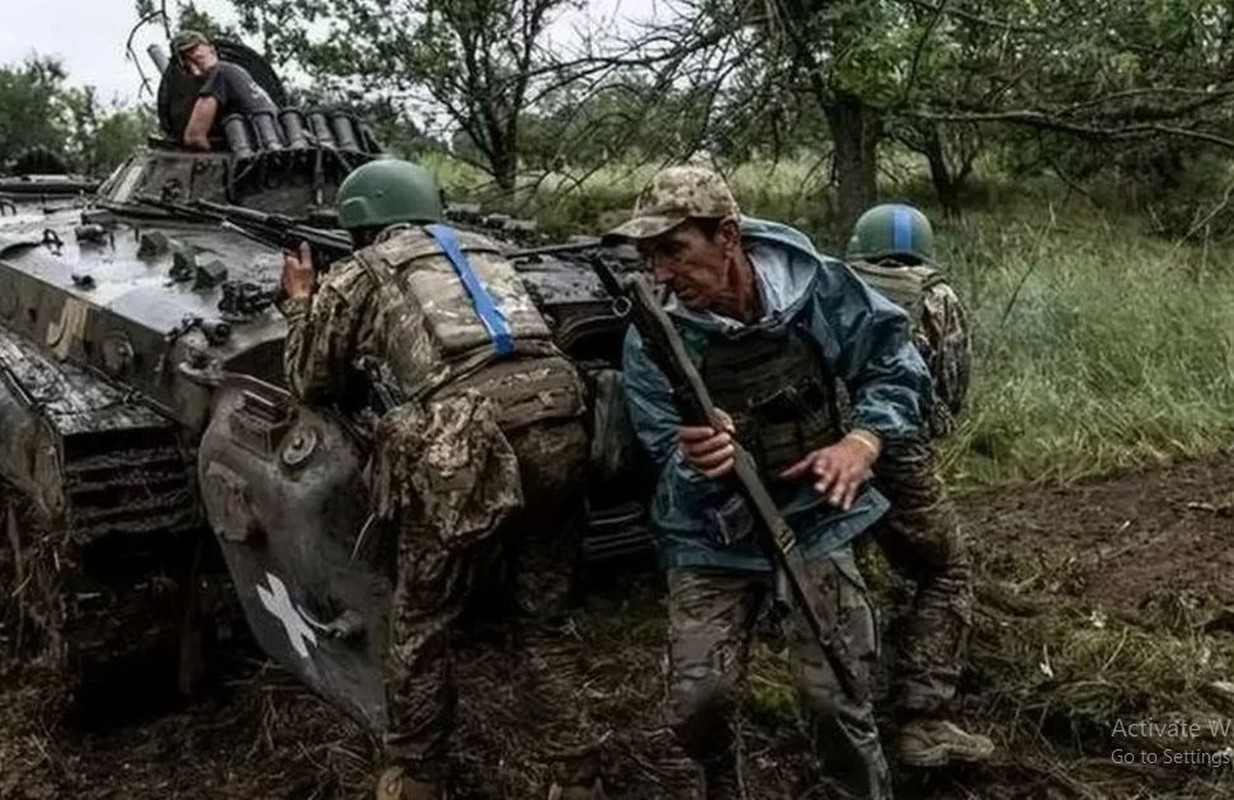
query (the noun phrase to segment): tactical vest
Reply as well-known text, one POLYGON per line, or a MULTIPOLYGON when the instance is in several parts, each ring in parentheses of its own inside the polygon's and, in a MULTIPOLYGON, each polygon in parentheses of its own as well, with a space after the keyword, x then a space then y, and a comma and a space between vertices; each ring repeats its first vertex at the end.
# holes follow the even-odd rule
POLYGON ((869 285, 908 314, 915 328, 920 328, 922 321, 925 294, 933 287, 946 281, 944 274, 936 268, 928 265, 898 266, 884 266, 858 260, 850 266, 869 285))
MULTIPOLYGON (((929 367, 933 370, 939 342, 932 341, 924 323, 925 297, 931 289, 946 282, 945 275, 935 267, 924 264, 885 266, 857 260, 851 266, 866 283, 909 315, 911 324, 911 340, 929 367)), ((952 399, 939 396, 940 380, 935 374, 934 392, 927 419, 931 435, 936 438, 944 438, 954 430, 955 420, 949 407, 952 399)))
POLYGON ((492 333, 483 323, 462 280, 438 243, 421 228, 406 226, 384 240, 355 252, 356 259, 375 281, 377 297, 375 328, 390 370, 406 397, 418 400, 449 396, 473 388, 500 404, 499 422, 504 429, 518 428, 539 420, 579 416, 583 408, 581 383, 572 364, 563 357, 553 341, 551 332, 510 262, 502 256, 494 243, 480 235, 456 230, 456 238, 472 269, 501 312, 513 343, 513 354, 499 356, 492 333))
POLYGON ((754 457, 765 480, 772 481, 779 472, 814 450, 834 443, 841 438, 842 429, 836 403, 834 380, 829 377, 819 353, 800 329, 791 326, 788 331, 776 334, 755 330, 731 339, 713 339, 703 360, 701 373, 716 406, 730 414, 734 420, 737 439, 754 457))

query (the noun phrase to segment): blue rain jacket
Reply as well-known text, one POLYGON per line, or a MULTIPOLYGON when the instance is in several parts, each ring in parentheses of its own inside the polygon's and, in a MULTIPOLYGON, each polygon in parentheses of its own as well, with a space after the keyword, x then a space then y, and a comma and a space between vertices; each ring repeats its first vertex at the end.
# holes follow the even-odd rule
MULTIPOLYGON (((877 433, 884 441, 919 435, 931 390, 928 370, 909 338, 910 322, 903 311, 867 287, 844 263, 818 253, 807 236, 796 229, 771 221, 742 217, 743 246, 754 265, 764 316, 756 325, 776 332, 798 323, 824 356, 826 371, 844 381, 850 392, 854 425, 877 433)), ((624 343, 623 378, 631 421, 658 474, 651 512, 662 564, 667 569, 683 567, 770 573, 773 565, 760 549, 755 534, 732 542, 731 519, 749 518, 743 499, 736 497, 731 480, 705 478, 684 460, 675 436, 681 419, 673 403, 670 383, 644 350, 641 336, 631 327, 624 343)), ((848 512, 829 505, 807 479, 794 486, 771 487, 784 517, 798 535, 800 545, 808 557, 817 557, 850 543, 886 512, 888 502, 873 487, 865 486, 848 512)), ((696 364, 702 363, 710 342, 746 328, 745 324, 712 312, 691 312, 671 297, 666 306, 696 364)))

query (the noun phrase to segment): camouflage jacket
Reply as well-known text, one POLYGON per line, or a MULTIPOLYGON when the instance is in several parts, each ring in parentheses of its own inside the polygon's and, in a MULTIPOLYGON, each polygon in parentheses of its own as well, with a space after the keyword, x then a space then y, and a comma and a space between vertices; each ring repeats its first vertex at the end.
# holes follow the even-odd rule
POLYGON ((339 401, 356 375, 357 355, 377 353, 378 345, 374 327, 373 298, 375 283, 356 261, 349 259, 336 263, 312 298, 291 298, 283 302, 282 309, 288 323, 288 331, 284 345, 284 372, 288 387, 296 397, 307 403, 327 404, 339 401))
POLYGON ((419 226, 400 225, 385 229, 376 242, 334 265, 311 300, 288 300, 282 307, 290 325, 284 348, 285 375, 292 392, 304 402, 327 403, 342 401, 360 378, 378 378, 399 391, 405 400, 421 400, 470 388, 492 396, 522 424, 543 416, 571 416, 581 412, 581 390, 576 372, 555 347, 551 332, 512 266, 487 237, 457 231, 457 238, 478 278, 498 306, 514 340, 512 357, 498 356, 491 332, 480 322, 462 282, 434 239, 419 226))
POLYGON ((932 266, 913 267, 855 262, 852 268, 878 290, 888 274, 916 269, 920 273, 901 282, 907 287, 899 292, 883 293, 887 298, 901 305, 913 321, 913 341, 930 371, 933 387, 931 405, 928 416, 931 435, 940 439, 953 432, 957 421, 965 410, 972 362, 971 341, 966 312, 954 289, 947 282, 944 273, 932 266), (897 301, 896 294, 904 295, 897 301))
MULTIPOLYGON (((850 391, 854 424, 888 439, 920 435, 929 387, 928 371, 909 339, 909 319, 898 307, 871 291, 845 264, 819 254, 805 235, 785 225, 742 217, 743 243, 754 265, 765 315, 756 325, 774 331, 797 325, 816 346, 828 373, 843 381, 850 391)), ((623 376, 631 418, 639 439, 659 471, 652 509, 662 561, 666 567, 701 567, 770 572, 771 565, 752 538, 721 545, 716 535, 716 511, 731 506, 734 491, 728 482, 706 479, 685 461, 675 439, 680 420, 668 381, 644 350, 641 338, 632 329, 625 340, 623 376)), ((852 509, 844 512, 827 504, 810 482, 803 482, 780 497, 780 509, 810 556, 823 555, 858 537, 886 511, 886 500, 870 487, 863 489, 852 509)), ((701 363, 712 339, 739 334, 749 326, 715 314, 690 312, 671 299, 667 307, 696 363, 701 363)))

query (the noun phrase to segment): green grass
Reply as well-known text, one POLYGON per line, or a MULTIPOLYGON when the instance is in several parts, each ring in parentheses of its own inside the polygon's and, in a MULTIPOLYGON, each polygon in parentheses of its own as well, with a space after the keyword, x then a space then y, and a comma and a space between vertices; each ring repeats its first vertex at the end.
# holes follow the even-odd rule
MULTIPOLYGON (((968 210, 961 222, 937 224, 942 260, 971 312, 976 353, 969 415, 945 454, 948 471, 960 489, 1036 482, 1058 483, 1221 452, 1234 433, 1234 314, 1234 281, 1221 244, 1190 239, 1184 246, 1151 235, 1149 220, 1098 209, 1082 197, 1063 197, 1063 187, 1040 182, 1030 187, 993 184, 982 189, 987 207, 968 210)), ((526 177, 512 206, 554 232, 594 232, 622 220, 656 165, 613 165, 577 181, 560 175, 526 177)), ((786 221, 813 233, 822 247, 830 200, 824 184, 828 172, 805 160, 745 164, 728 174, 745 212, 786 221)), ((474 169, 444 160, 434 165, 452 195, 493 199, 492 190, 474 169)), ((885 196, 927 197, 921 178, 901 168, 909 183, 884 187, 885 196)))
POLYGON ((1220 452, 1234 431, 1234 384, 1230 370, 1234 348, 1234 290, 1227 267, 1204 262, 1204 252, 1146 236, 1138 219, 1101 216, 1088 207, 1036 208, 1030 213, 1015 210, 969 214, 962 223, 942 231, 946 261, 973 317, 976 362, 970 415, 949 453, 953 475, 964 485, 1064 481, 1220 452))

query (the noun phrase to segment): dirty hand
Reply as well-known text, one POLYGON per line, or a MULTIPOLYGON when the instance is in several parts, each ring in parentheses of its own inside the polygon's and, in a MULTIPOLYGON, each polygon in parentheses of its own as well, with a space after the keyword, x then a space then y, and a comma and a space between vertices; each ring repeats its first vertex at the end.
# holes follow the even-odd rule
POLYGON ((316 287, 315 275, 311 251, 307 242, 301 242, 298 253, 285 250, 282 277, 282 285, 289 298, 307 298, 312 295, 316 287))
POLYGON ((838 443, 814 451, 778 474, 780 478, 792 480, 807 477, 815 480, 815 488, 819 493, 827 495, 828 502, 845 510, 850 509, 858 491, 863 483, 872 477, 871 468, 878 457, 880 446, 877 437, 867 432, 852 432, 838 443))
POLYGON ((721 428, 717 429, 709 425, 695 426, 682 426, 678 428, 678 440, 683 454, 688 462, 698 471, 707 478, 718 478, 730 472, 734 465, 734 449, 733 445, 735 429, 732 419, 722 411, 718 411, 721 421, 721 428))

